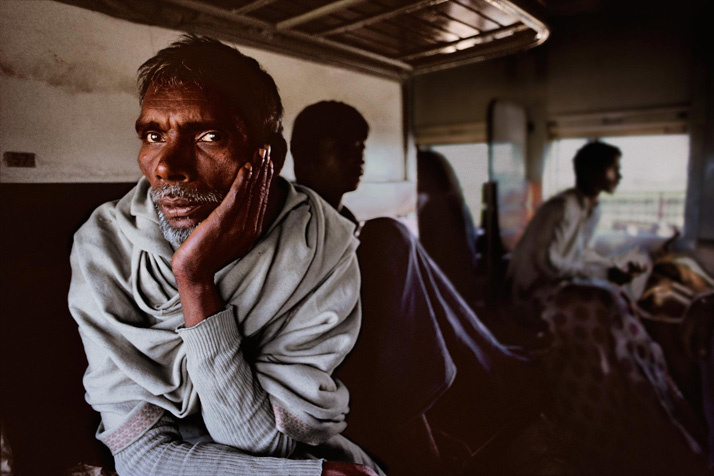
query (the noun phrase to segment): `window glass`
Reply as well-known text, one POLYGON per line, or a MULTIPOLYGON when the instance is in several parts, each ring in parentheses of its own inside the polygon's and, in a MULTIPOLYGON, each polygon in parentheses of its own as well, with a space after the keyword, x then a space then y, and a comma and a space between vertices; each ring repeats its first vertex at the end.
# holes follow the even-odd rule
POLYGON ((544 169, 542 188, 543 198, 544 200, 562 191, 575 185, 575 179, 572 159, 577 151, 589 141, 584 138, 579 138, 575 139, 563 139, 551 142, 544 169))

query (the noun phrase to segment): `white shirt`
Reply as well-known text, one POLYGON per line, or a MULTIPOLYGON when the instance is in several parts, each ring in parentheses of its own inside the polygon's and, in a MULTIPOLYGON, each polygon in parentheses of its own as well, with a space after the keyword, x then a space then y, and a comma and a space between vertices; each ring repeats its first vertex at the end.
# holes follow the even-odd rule
POLYGON ((578 278, 591 278, 607 279, 607 268, 614 265, 612 260, 598 255, 590 246, 601 213, 597 201, 587 197, 579 190, 574 188, 563 191, 545 202, 538 210, 528 226, 512 254, 507 275, 511 283, 514 299, 522 301, 530 301, 534 299, 542 303, 558 283, 564 280, 578 278))

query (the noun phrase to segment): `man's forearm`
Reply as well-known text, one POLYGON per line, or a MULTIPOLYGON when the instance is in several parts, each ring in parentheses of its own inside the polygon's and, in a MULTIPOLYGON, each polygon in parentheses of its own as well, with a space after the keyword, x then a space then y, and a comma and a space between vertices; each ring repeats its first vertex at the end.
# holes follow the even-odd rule
POLYGON ((253 454, 283 457, 289 456, 296 445, 292 439, 276 429, 275 418, 268 394, 264 391, 244 357, 241 346, 242 340, 232 306, 191 328, 183 329, 179 332, 186 345, 188 371, 200 397, 203 419, 214 441, 235 447, 253 454))
POLYGON ((200 443, 193 445, 182 440, 171 416, 165 415, 156 424, 133 443, 114 455, 117 472, 122 476, 179 476, 183 475, 220 476, 244 475, 259 476, 320 476, 322 469, 322 462, 318 460, 294 460, 282 458, 260 457, 243 453, 232 447, 214 443, 200 443))

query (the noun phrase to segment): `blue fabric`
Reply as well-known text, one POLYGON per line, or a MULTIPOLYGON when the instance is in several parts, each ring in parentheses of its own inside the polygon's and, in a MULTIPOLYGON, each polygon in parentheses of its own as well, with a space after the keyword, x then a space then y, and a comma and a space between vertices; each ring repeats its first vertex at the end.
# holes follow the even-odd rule
MULTIPOLYGON (((502 380, 511 377, 513 366, 522 366, 524 359, 499 343, 483 325, 426 253, 418 241, 404 225, 390 218, 379 218, 365 222, 360 235, 360 245, 357 251, 362 280, 363 323, 355 348, 337 373, 351 391, 349 426, 365 421, 372 426, 377 418, 382 424, 398 425, 428 411, 455 381, 457 372, 464 383, 459 386, 470 393, 466 398, 474 398, 473 392, 479 392, 482 396, 500 394, 504 387, 502 380)), ((489 413, 491 408, 472 408, 473 413, 489 413)))

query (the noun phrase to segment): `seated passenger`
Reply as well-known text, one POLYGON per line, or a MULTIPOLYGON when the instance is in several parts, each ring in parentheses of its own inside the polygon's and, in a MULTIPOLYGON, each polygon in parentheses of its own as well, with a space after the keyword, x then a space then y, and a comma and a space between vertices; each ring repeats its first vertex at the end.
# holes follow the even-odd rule
POLYGON ((282 104, 274 81, 255 60, 215 40, 189 36, 162 50, 139 68, 141 111, 135 126, 142 143, 138 162, 144 176, 123 199, 100 206, 75 235, 69 305, 79 329, 89 363, 84 379, 87 402, 102 415, 97 437, 112 450, 119 475, 348 475, 373 475, 380 470, 362 450, 342 436, 349 402, 348 389, 331 375, 355 343, 360 326, 359 277, 352 227, 311 191, 272 176, 281 168, 287 148, 282 135, 282 104), (326 454, 342 463, 317 459, 326 454))
POLYGON ((602 191, 613 193, 620 179, 619 166, 620 150, 610 145, 596 142, 583 146, 575 156, 576 187, 565 191, 550 199, 538 210, 513 253, 508 271, 518 315, 526 315, 527 324, 543 324, 548 330, 548 346, 539 350, 546 378, 550 405, 543 411, 553 424, 574 472, 589 474, 701 474, 705 469, 702 457, 703 441, 700 423, 670 377, 661 348, 650 338, 640 320, 634 302, 618 285, 628 282, 645 268, 633 262, 620 269, 613 260, 598 255, 589 246, 600 215, 597 198, 602 191))
POLYGON ((594 279, 609 280, 618 284, 628 283, 645 269, 638 262, 630 262, 623 268, 617 266, 613 260, 598 255, 590 246, 601 212, 597 198, 601 192, 613 193, 621 179, 620 164, 621 153, 618 148, 601 142, 593 142, 585 145, 577 152, 573 160, 576 178, 576 186, 560 193, 546 201, 538 210, 530 222, 512 254, 508 269, 507 276, 515 303, 525 304, 524 308, 540 310, 548 297, 561 282, 576 279, 594 279))
POLYGON ((459 293, 473 309, 477 309, 484 304, 485 281, 478 271, 477 231, 467 206, 457 176, 446 158, 434 150, 419 150, 417 154, 417 175, 419 239, 427 253, 452 283, 459 293))
MULTIPOLYGON (((365 221, 359 236, 358 260, 362 278, 361 296, 363 308, 362 328, 356 347, 337 372, 351 390, 352 398, 347 432, 361 445, 385 461, 391 474, 447 474, 423 462, 424 453, 403 438, 407 425, 415 421, 427 421, 434 428, 465 441, 473 452, 500 430, 523 421, 523 403, 536 405, 538 392, 537 377, 525 358, 500 344, 480 322, 407 228, 397 220, 385 217, 365 221)), ((342 203, 343 194, 357 189, 362 173, 364 144, 369 130, 367 122, 357 110, 345 103, 324 101, 305 108, 294 121, 291 144, 297 182, 313 189, 344 216, 357 224, 356 218, 342 203)))

